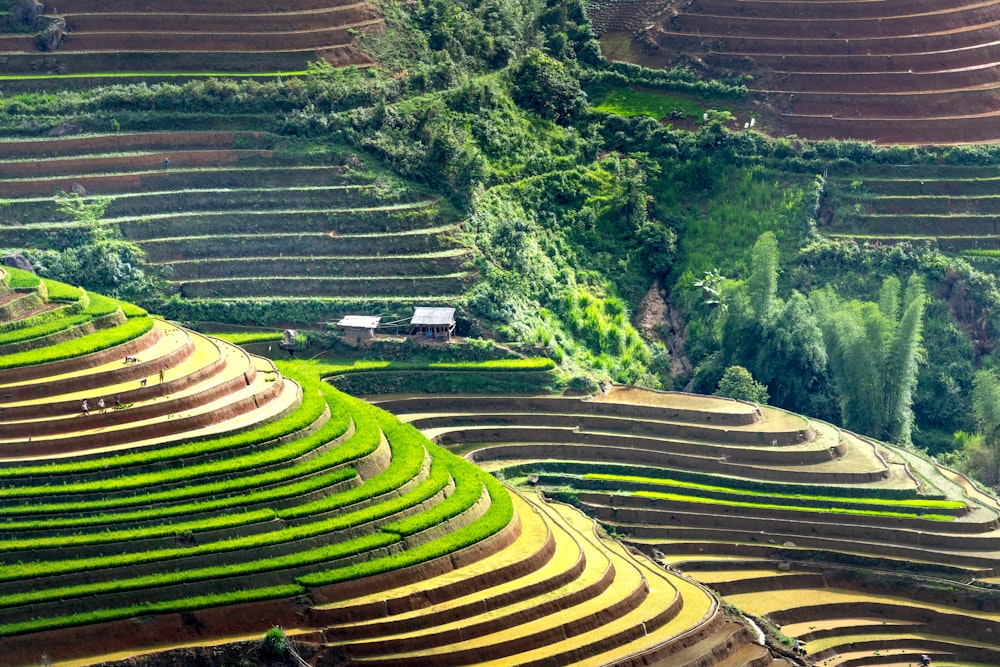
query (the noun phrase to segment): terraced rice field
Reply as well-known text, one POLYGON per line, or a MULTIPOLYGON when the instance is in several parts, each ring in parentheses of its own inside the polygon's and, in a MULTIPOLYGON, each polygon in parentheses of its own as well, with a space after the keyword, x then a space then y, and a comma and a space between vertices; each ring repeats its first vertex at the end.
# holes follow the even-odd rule
POLYGON ((606 50, 649 67, 667 67, 678 62, 693 62, 714 70, 752 74, 751 87, 773 134, 794 134, 808 139, 850 138, 889 143, 980 143, 1000 140, 1000 99, 998 95, 996 27, 998 2, 899 0, 872 2, 848 0, 842 2, 750 0, 695 0, 691 2, 591 2, 606 50))
POLYGON ((1000 594, 990 582, 1000 568, 1000 524, 996 499, 965 491, 964 479, 915 456, 799 416, 722 399, 617 388, 608 395, 582 399, 565 397, 374 397, 377 403, 424 431, 428 436, 491 471, 569 499, 630 545, 712 587, 733 604, 791 636, 803 639, 819 665, 910 665, 926 652, 937 664, 980 665, 1000 663, 1000 594))
POLYGON ((984 270, 994 273, 999 269, 996 260, 1000 231, 995 224, 1000 207, 1000 181, 993 166, 921 165, 867 165, 841 173, 832 170, 827 181, 828 201, 820 230, 825 235, 883 244, 908 243, 928 243, 949 253, 963 255, 984 270))
POLYGON ((284 297, 328 299, 405 295, 412 300, 446 300, 463 292, 468 276, 469 249, 455 240, 458 221, 438 198, 404 187, 385 195, 385 183, 345 157, 297 155, 279 147, 281 138, 254 132, 174 132, 1 142, 4 159, 0 161, 0 187, 5 195, 5 225, 0 231, 0 246, 61 248, 77 243, 87 230, 60 211, 54 196, 83 187, 88 197, 111 197, 104 220, 142 248, 150 265, 161 270, 182 298, 216 301, 284 297))
POLYGON ((598 536, 590 518, 532 495, 516 495, 470 463, 448 453, 390 415, 319 381, 320 366, 303 361, 275 365, 223 342, 157 320, 134 306, 8 268, 0 279, 0 516, 0 654, 5 665, 92 664, 176 647, 222 643, 261 634, 276 624, 286 629, 314 665, 625 664, 682 659, 690 665, 709 656, 751 656, 755 664, 772 664, 765 648, 753 645, 744 626, 727 620, 710 592, 598 536))
POLYGON ((357 45, 356 32, 381 28, 382 18, 374 6, 366 2, 320 2, 313 0, 243 3, 232 0, 207 4, 181 0, 125 0, 107 3, 100 0, 71 0, 60 5, 46 4, 45 17, 65 19, 68 31, 62 44, 54 51, 40 53, 33 35, 0 35, 0 75, 146 73, 247 73, 304 70, 308 62, 325 59, 339 66, 372 64, 371 58, 357 45))

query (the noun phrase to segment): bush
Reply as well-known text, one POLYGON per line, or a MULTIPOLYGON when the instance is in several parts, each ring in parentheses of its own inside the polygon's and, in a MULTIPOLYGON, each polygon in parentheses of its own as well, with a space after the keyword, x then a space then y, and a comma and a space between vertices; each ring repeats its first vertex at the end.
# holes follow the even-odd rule
POLYGON ((274 626, 265 633, 261 647, 265 655, 274 658, 278 658, 285 655, 287 648, 287 638, 282 628, 278 626, 274 626))

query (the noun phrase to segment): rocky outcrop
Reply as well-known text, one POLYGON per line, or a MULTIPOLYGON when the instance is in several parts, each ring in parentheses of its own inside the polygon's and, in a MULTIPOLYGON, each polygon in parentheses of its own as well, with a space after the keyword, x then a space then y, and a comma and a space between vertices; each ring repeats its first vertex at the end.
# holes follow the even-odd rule
POLYGON ((67 26, 66 21, 62 18, 56 18, 50 22, 43 32, 39 35, 37 43, 39 50, 44 51, 54 51, 60 47, 64 41, 67 30, 67 26))
POLYGON ((21 253, 5 253, 0 260, 3 266, 7 266, 34 273, 33 267, 29 260, 21 253))

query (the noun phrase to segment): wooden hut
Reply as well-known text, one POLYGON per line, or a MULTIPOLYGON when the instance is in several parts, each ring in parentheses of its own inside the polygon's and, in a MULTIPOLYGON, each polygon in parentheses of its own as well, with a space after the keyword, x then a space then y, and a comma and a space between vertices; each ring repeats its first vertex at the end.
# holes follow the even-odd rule
POLYGON ((373 340, 375 337, 375 330, 380 325, 381 317, 375 316, 348 315, 341 318, 335 325, 343 329, 342 336, 345 341, 351 344, 360 344, 364 342, 373 340))
POLYGON ((448 340, 453 335, 456 323, 454 315, 456 309, 445 307, 416 307, 410 321, 410 335, 427 337, 427 338, 448 340))

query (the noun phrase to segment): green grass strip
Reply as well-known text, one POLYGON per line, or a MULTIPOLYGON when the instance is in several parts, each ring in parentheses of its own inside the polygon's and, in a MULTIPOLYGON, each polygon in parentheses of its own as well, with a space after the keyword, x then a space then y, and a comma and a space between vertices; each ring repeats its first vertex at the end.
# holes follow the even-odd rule
POLYGON ((0 332, 9 332, 33 327, 72 316, 79 311, 76 304, 67 304, 42 312, 25 318, 0 324, 0 332))
POLYGON ((744 507, 760 509, 775 509, 779 510, 829 514, 838 514, 902 518, 920 518, 936 521, 952 521, 954 517, 946 515, 888 512, 890 511, 858 510, 834 507, 828 508, 818 508, 803 506, 785 505, 769 503, 756 503, 737 501, 732 501, 679 494, 645 491, 636 491, 629 494, 635 496, 698 504, 744 507))
POLYGON ((154 321, 150 318, 134 318, 119 326, 103 330, 65 342, 35 350, 0 356, 0 370, 64 360, 86 355, 129 342, 149 332, 154 326, 154 321))
POLYGON ((491 505, 482 517, 461 529, 398 554, 299 577, 297 581, 307 586, 318 586, 356 579, 419 564, 454 552, 481 541, 502 530, 513 518, 514 511, 513 502, 506 488, 484 472, 478 471, 491 497, 491 505))
MULTIPOLYGON (((323 522, 323 527, 330 532, 362 525, 384 517, 390 516, 427 500, 442 490, 451 478, 448 466, 449 455, 442 450, 442 455, 434 460, 429 477, 407 494, 357 511, 338 516, 323 522)), ((8 607, 45 602, 83 596, 138 589, 164 585, 164 574, 151 575, 48 589, 33 590, 0 597, 0 607, 8 607)), ((178 577, 170 582, 175 584, 191 581, 192 577, 203 578, 204 569, 177 573, 178 577)), ((179 532, 182 526, 176 526, 179 532)))
MULTIPOLYGON (((319 500, 283 510, 279 515, 284 519, 292 519, 317 513, 335 510, 394 490, 419 473, 425 458, 425 451, 422 446, 414 447, 409 443, 394 443, 389 439, 392 460, 386 470, 355 488, 340 494, 335 494, 319 500)), ((379 410, 362 401, 345 395, 345 400, 350 400, 350 408, 355 418, 355 432, 352 438, 366 443, 366 454, 374 450, 381 443, 381 434, 377 414, 379 410)))
POLYGON ((7 283, 11 289, 20 290, 32 290, 37 289, 41 281, 40 277, 33 273, 12 267, 4 267, 3 269, 7 274, 8 278, 7 283))
MULTIPOLYGON (((448 498, 430 510, 385 526, 383 530, 397 533, 402 536, 409 536, 430 528, 458 516, 474 505, 481 497, 483 486, 481 479, 476 470, 467 465, 463 465, 463 460, 456 457, 451 460, 449 470, 456 483, 455 490, 448 498)), ((422 437, 415 428, 410 427, 422 437)))
POLYGON ((106 296, 91 292, 86 292, 89 299, 89 305, 83 312, 94 317, 98 317, 111 314, 117 311, 120 307, 120 302, 116 300, 106 296))
MULTIPOLYGON (((198 484, 193 483, 165 490, 117 497, 102 496, 93 500, 81 499, 59 503, 22 505, 2 508, 0 514, 13 515, 29 513, 54 513, 104 510, 112 508, 181 501, 202 497, 262 488, 322 472, 351 460, 354 449, 337 447, 309 460, 292 466, 251 474, 258 466, 284 462, 298 457, 330 441, 322 430, 313 435, 254 455, 154 473, 75 484, 1 488, 0 497, 20 497, 43 494, 54 495, 92 493, 133 489, 145 489, 155 485, 196 479, 201 476, 227 474, 232 476, 221 480, 198 484)), ((330 471, 340 481, 343 474, 330 471)))
POLYGON ((641 115, 649 116, 658 121, 672 114, 677 114, 684 117, 701 119, 705 108, 698 103, 683 97, 669 94, 626 87, 611 89, 595 107, 598 110, 626 117, 641 115))
MULTIPOLYGON (((506 474, 516 476, 543 473, 550 475, 564 474, 578 479, 594 471, 613 475, 646 477, 652 480, 681 480, 707 486, 719 485, 727 489, 737 489, 755 495, 771 495, 779 493, 810 495, 816 491, 816 486, 803 483, 786 483, 757 480, 718 474, 654 467, 635 464, 610 464, 591 461, 547 460, 512 464, 503 468, 506 474)), ((929 499, 946 500, 945 496, 939 493, 919 495, 911 488, 868 487, 863 489, 850 486, 823 486, 824 495, 837 498, 852 497, 862 492, 876 499, 888 500, 920 498, 923 502, 929 499)))
MULTIPOLYGON (((13 565, 0 565, 0 581, 19 581, 44 576, 75 573, 169 561, 173 559, 229 553, 237 553, 246 550, 280 545, 325 534, 335 530, 337 518, 326 521, 309 523, 269 533, 236 537, 188 547, 175 547, 86 558, 23 562, 13 565)), ((319 549, 300 552, 306 559, 314 563, 334 556, 316 557, 315 553, 333 554, 337 557, 349 554, 351 546, 358 540, 350 540, 319 549), (342 545, 348 552, 323 551, 342 545)), ((222 576, 255 571, 246 563, 228 562, 217 567, 219 573, 212 576, 222 576)), ((398 535, 379 533, 380 537, 373 541, 379 545, 398 540, 398 535)), ((274 567, 286 567, 297 554, 292 554, 281 558, 282 565, 274 567)))
MULTIPOLYGON (((165 505, 129 512, 103 513, 78 517, 60 517, 49 519, 3 522, 0 526, 4 531, 29 530, 49 530, 73 528, 89 528, 133 522, 149 521, 222 511, 234 508, 240 509, 252 505, 289 499, 324 489, 353 477, 356 473, 353 468, 344 468, 322 475, 313 475, 296 483, 286 484, 269 489, 260 489, 247 494, 237 494, 206 501, 165 505)), ((71 512, 80 509, 80 503, 59 506, 50 510, 57 513, 71 512)))
POLYGON ((57 462, 42 464, 22 464, 0 465, 0 479, 22 477, 28 478, 70 474, 75 475, 91 472, 110 470, 115 471, 130 467, 157 464, 187 457, 221 452, 265 443, 301 430, 318 420, 328 405, 331 411, 329 422, 338 436, 345 432, 350 422, 350 417, 343 403, 334 399, 338 392, 314 376, 279 364, 283 374, 299 383, 303 390, 303 401, 298 410, 286 417, 275 422, 236 434, 157 449, 69 462, 57 462))
POLYGON ((64 302, 75 302, 79 301, 83 292, 81 288, 72 286, 68 284, 49 279, 42 279, 43 284, 45 285, 48 293, 48 300, 51 302, 55 301, 64 302))
POLYGON ((127 318, 131 318, 144 317, 148 316, 148 312, 144 309, 136 305, 126 302, 119 302, 119 304, 127 318))
POLYGON ((918 508, 951 509, 961 509, 966 506, 961 501, 908 499, 891 500, 853 497, 841 497, 773 492, 763 494, 758 491, 750 491, 728 487, 717 486, 660 478, 597 473, 588 473, 582 476, 589 479, 662 485, 695 490, 703 490, 743 496, 752 496, 758 498, 762 496, 798 500, 806 500, 839 503, 849 503, 867 505, 889 505, 918 508))
MULTIPOLYGON (((427 500, 443 489, 451 478, 445 457, 438 457, 432 464, 431 473, 427 479, 407 494, 354 512, 344 514, 324 522, 324 527, 329 530, 338 530, 365 524, 386 516, 390 516, 427 500)), ((149 577, 134 578, 64 587, 29 591, 7 596, 0 597, 0 607, 5 607, 36 603, 59 599, 146 587, 150 584, 149 577)), ((262 520, 273 517, 275 513, 269 510, 262 510, 260 514, 268 513, 262 520)), ((175 523, 172 527, 181 532, 187 526, 175 523)))
POLYGON ((270 332, 224 332, 205 334, 213 337, 221 339, 235 345, 244 345, 253 343, 283 341, 283 331, 272 331, 270 332))
POLYGON ((180 612, 264 600, 294 597, 304 592, 301 586, 291 584, 280 586, 276 586, 210 595, 187 597, 178 600, 150 602, 112 609, 103 609, 44 619, 34 619, 12 624, 0 625, 0 636, 10 636, 32 632, 98 623, 160 613, 180 612))
POLYGON ((36 338, 40 338, 84 324, 92 320, 92 316, 88 314, 78 314, 47 322, 30 327, 15 330, 0 334, 0 345, 26 341, 36 338))
POLYGON ((355 373, 378 371, 419 371, 428 370, 461 372, 466 371, 522 372, 551 370, 557 366, 553 360, 541 357, 523 359, 507 359, 470 362, 412 362, 365 360, 339 362, 323 362, 319 369, 322 377, 355 373))
POLYGON ((262 509, 185 522, 162 524, 141 528, 98 531, 51 537, 0 540, 0 552, 52 548, 58 548, 111 543, 116 542, 150 539, 243 526, 273 520, 277 515, 275 511, 270 509, 262 509))

